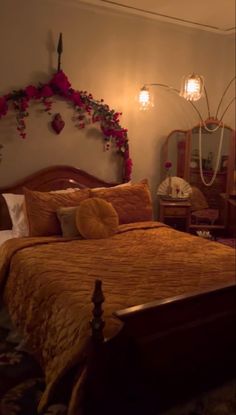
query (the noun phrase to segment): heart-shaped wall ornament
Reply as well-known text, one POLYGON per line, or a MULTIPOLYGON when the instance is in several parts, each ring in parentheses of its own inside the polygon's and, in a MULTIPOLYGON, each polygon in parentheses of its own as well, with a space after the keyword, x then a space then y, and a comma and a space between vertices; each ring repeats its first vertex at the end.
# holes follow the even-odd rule
POLYGON ((54 117, 51 123, 53 129, 58 135, 61 132, 65 125, 65 123, 60 114, 58 112, 54 117))

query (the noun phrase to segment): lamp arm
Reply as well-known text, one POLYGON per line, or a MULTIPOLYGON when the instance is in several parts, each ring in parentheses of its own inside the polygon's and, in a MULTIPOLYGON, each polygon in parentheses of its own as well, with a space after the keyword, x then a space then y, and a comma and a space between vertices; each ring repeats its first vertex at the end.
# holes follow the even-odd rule
POLYGON ((148 86, 158 86, 163 87, 176 92, 178 93, 181 92, 177 89, 170 86, 166 84, 156 83, 147 83, 149 84, 145 84, 144 87, 144 88, 148 86))
POLYGON ((210 111, 209 101, 207 91, 205 87, 205 84, 204 86, 204 90, 206 101, 207 108, 208 114, 208 118, 211 118, 210 111))
POLYGON ((231 105, 236 99, 236 96, 233 98, 232 99, 227 106, 223 112, 221 118, 220 117, 220 122, 221 122, 224 116, 231 105))
POLYGON ((200 119, 204 126, 205 126, 205 123, 202 117, 200 112, 194 104, 190 101, 188 101, 192 106, 197 113, 200 119))
MULTIPOLYGON (((180 90, 177 89, 166 84, 156 83, 149 83, 144 85, 144 88, 148 86, 158 86, 166 88, 177 93, 180 94, 180 90)), ((197 113, 202 123, 204 124, 204 121, 199 110, 197 108, 192 102, 193 101, 186 101, 190 104, 191 104, 194 109, 197 113)), ((209 102, 208 104, 208 113, 209 111, 209 102)), ((207 98, 207 102, 208 102, 208 98, 207 98)), ((207 94, 206 93, 206 98, 207 96, 207 94)), ((182 97, 180 96, 179 94, 180 97, 181 99, 182 97)))
MULTIPOLYGON (((232 83, 236 78, 236 76, 234 76, 230 81, 226 87, 224 92, 223 93, 218 106, 217 109, 215 117, 217 119, 220 107, 222 103, 223 99, 227 92, 229 88, 232 83)), ((230 103, 227 107, 223 114, 221 118, 222 119, 229 106, 232 104, 230 103)), ((235 99, 234 97, 233 101, 235 99)))

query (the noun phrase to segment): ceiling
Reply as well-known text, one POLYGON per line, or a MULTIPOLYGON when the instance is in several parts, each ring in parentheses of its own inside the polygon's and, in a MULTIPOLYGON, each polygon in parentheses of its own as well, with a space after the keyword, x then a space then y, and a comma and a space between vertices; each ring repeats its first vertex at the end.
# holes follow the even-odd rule
POLYGON ((235 11, 235 0, 113 0, 81 0, 87 3, 94 4, 105 7, 109 7, 130 13, 142 15, 150 18, 181 25, 222 34, 230 34, 235 33, 236 20, 235 11))

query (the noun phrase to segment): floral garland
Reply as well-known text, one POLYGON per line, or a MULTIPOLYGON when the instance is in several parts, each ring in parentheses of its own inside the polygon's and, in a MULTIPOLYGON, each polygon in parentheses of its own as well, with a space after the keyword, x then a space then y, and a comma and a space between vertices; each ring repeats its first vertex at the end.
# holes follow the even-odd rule
POLYGON ((123 181, 130 181, 132 166, 132 161, 129 155, 129 147, 127 133, 127 129, 122 128, 119 123, 119 117, 123 114, 110 109, 108 105, 104 104, 103 100, 98 101, 93 99, 93 96, 85 91, 77 91, 71 88, 71 84, 62 70, 59 70, 47 84, 36 86, 30 85, 23 89, 21 89, 0 97, 0 119, 7 114, 11 106, 16 111, 17 129, 22 139, 26 138, 26 127, 25 118, 29 115, 28 108, 31 100, 42 102, 44 106, 44 110, 51 115, 52 101, 52 96, 57 95, 67 100, 72 104, 76 111, 76 116, 75 118, 77 127, 81 129, 90 123, 99 122, 102 133, 106 142, 114 139, 118 152, 124 157, 124 168, 123 181))

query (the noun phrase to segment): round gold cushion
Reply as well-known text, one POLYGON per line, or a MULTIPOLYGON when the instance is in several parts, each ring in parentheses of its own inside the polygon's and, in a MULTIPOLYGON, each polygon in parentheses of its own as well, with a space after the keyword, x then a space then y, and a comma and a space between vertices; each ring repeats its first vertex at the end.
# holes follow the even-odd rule
POLYGON ((83 201, 77 209, 76 212, 76 224, 77 228, 82 236, 87 239, 95 239, 106 238, 111 236, 116 233, 119 223, 118 215, 112 204, 100 198, 95 197, 93 198, 89 198, 83 201))

